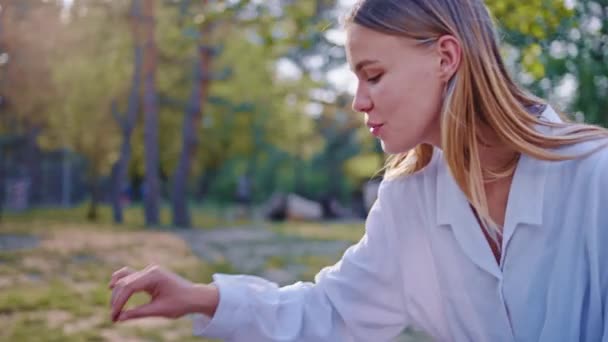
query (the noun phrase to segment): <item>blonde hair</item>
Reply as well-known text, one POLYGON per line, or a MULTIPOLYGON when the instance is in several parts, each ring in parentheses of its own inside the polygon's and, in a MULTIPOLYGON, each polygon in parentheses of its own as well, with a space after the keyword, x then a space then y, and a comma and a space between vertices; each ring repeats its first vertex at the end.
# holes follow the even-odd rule
MULTIPOLYGON (((560 155, 550 150, 580 142, 608 137, 608 131, 599 127, 582 124, 545 122, 530 113, 530 108, 542 108, 546 106, 545 102, 520 88, 508 74, 501 56, 494 22, 482 0, 360 0, 346 19, 346 24, 354 23, 382 33, 416 39, 423 43, 436 41, 442 35, 451 35, 460 41, 463 55, 459 69, 447 86, 441 112, 441 143, 443 155, 453 177, 477 213, 483 227, 496 243, 501 230, 490 217, 484 183, 509 176, 514 171, 520 154, 526 154, 541 160, 559 161, 581 157, 560 155), (488 144, 480 134, 483 126, 489 127, 503 145, 516 153, 514 159, 500 170, 490 170, 482 165, 479 157, 480 147, 488 144), (537 125, 564 128, 559 136, 544 134, 535 129, 537 125)), ((407 152, 389 157, 385 166, 385 178, 393 178, 414 173, 424 168, 432 159, 433 149, 432 145, 422 144, 407 152)), ((588 153, 599 150, 601 146, 588 153)))

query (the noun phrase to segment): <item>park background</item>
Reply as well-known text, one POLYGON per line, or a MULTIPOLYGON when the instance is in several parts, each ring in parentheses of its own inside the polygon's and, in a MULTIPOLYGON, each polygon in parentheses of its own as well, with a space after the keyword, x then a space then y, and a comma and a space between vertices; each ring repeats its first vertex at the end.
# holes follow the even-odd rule
MULTIPOLYGON (((146 319, 117 326, 110 324, 107 283, 113 270, 126 265, 138 268, 156 262, 197 282, 209 282, 214 272, 257 274, 282 284, 311 279, 322 267, 335 263, 345 249, 362 237, 365 217, 374 198, 385 155, 363 124, 363 116, 349 109, 356 82, 346 63, 343 46, 345 38, 340 22, 353 0, 0 0, 0 341, 193 341, 189 320, 146 319)), ((500 27, 501 51, 515 80, 570 115, 572 120, 608 126, 608 0, 486 0, 500 27)), ((406 331, 401 341, 427 341, 421 333, 406 331)), ((145 296, 136 296, 129 305, 145 302, 145 296)))

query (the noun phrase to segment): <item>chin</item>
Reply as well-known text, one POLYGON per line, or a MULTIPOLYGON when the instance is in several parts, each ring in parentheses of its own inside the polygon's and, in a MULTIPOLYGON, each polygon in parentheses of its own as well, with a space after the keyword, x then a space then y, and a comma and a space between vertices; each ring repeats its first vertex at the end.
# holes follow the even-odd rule
POLYGON ((384 152, 389 155, 405 153, 411 150, 416 145, 402 144, 391 144, 383 140, 381 140, 381 146, 384 152))

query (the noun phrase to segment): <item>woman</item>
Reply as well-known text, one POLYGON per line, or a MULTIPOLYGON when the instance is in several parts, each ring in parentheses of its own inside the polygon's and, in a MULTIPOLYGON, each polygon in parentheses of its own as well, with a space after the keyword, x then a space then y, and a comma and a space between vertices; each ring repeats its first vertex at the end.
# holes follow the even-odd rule
POLYGON ((378 198, 366 221, 366 233, 359 243, 347 250, 339 263, 320 272, 313 283, 299 283, 281 288, 258 277, 215 275, 213 285, 196 285, 156 267, 137 272, 125 268, 113 274, 110 286, 114 289, 113 316, 117 321, 154 315, 176 317, 189 313, 202 313, 195 320, 195 334, 233 341, 388 341, 409 326, 424 330, 439 341, 608 341, 608 265, 608 251, 602 246, 608 239, 608 212, 601 210, 601 201, 608 201, 608 131, 597 127, 563 122, 547 103, 523 91, 510 78, 501 59, 492 20, 482 0, 362 0, 354 8, 346 23, 348 60, 359 81, 353 105, 355 111, 364 112, 371 132, 381 140, 384 150, 391 155, 378 198), (121 313, 124 303, 136 290, 152 293, 152 303, 121 313))

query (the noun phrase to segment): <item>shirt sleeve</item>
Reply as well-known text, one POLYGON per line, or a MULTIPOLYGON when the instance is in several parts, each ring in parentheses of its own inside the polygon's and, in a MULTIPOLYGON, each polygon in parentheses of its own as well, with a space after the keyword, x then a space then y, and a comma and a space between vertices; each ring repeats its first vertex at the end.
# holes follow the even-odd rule
POLYGON ((212 319, 199 315, 194 317, 194 335, 225 340, 254 342, 259 341, 388 341, 400 334, 408 322, 404 308, 401 273, 393 227, 387 224, 392 222, 387 216, 389 211, 382 202, 382 186, 378 200, 371 209, 366 222, 366 232, 358 243, 347 250, 340 261, 333 266, 325 268, 316 275, 314 283, 299 282, 282 288, 264 279, 255 276, 214 274, 214 282, 220 293, 219 305, 212 319))
POLYGON ((606 262, 608 259, 608 250, 605 245, 608 244, 608 213, 605 209, 608 201, 608 153, 605 148, 601 153, 603 157, 597 162, 595 180, 592 190, 596 192, 589 194, 597 196, 597 200, 587 209, 597 217, 596 223, 594 229, 593 239, 591 240, 594 259, 592 266, 596 268, 600 278, 602 311, 603 317, 603 327, 602 342, 608 342, 608 268, 606 262))

